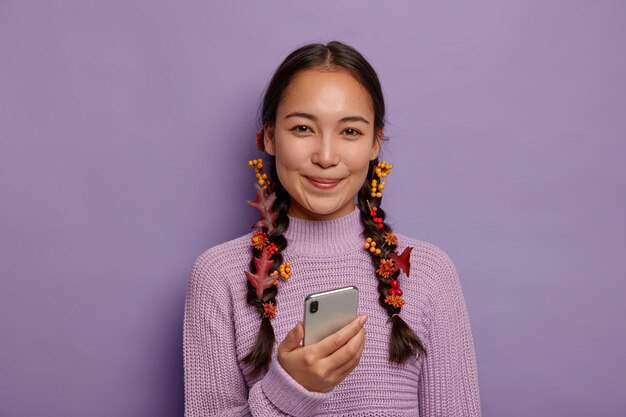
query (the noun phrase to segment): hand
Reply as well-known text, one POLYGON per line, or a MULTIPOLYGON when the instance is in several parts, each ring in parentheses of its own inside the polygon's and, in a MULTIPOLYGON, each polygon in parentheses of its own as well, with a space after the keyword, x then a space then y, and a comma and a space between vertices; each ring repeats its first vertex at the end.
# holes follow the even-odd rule
POLYGON ((305 334, 303 324, 300 320, 280 344, 278 348, 278 358, 280 363, 290 376, 308 390, 318 392, 329 392, 347 376, 359 363, 364 346, 365 338, 365 332, 364 325, 367 320, 367 315, 360 315, 342 328, 318 342, 307 346, 299 346, 305 334))

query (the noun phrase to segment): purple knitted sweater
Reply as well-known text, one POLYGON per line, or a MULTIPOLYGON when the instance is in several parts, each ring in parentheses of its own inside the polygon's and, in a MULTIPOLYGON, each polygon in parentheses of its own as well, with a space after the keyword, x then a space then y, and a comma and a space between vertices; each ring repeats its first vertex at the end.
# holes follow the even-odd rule
POLYGON ((193 266, 187 287, 183 334, 185 398, 185 417, 226 416, 313 416, 450 416, 480 416, 479 389, 473 339, 464 298, 455 266, 447 254, 437 246, 396 233, 399 253, 407 246, 412 246, 410 276, 400 273, 399 279, 406 304, 402 307, 401 316, 416 333, 428 352, 427 357, 412 358, 401 366, 388 361, 388 348, 391 325, 386 323, 388 315, 379 304, 376 277, 369 253, 364 249, 359 210, 355 209, 351 214, 330 221, 312 221, 290 217, 289 227, 285 234, 288 242, 282 258, 292 264, 292 277, 278 285, 277 316, 272 322, 276 338, 273 357, 269 372, 248 380, 241 360, 249 351, 258 332, 261 320, 256 310, 246 302, 247 280, 243 272, 249 268, 252 232, 208 249, 198 257, 193 266), (308 294, 353 284, 359 288, 358 313, 367 313, 365 346, 359 365, 329 393, 309 392, 287 374, 276 357, 278 345, 303 316, 303 301, 308 294))

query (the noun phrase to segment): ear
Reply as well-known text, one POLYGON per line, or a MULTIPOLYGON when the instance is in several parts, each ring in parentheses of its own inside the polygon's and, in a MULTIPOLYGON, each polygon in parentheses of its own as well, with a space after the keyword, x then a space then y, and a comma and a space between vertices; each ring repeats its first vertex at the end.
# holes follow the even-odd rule
POLYGON ((270 155, 275 156, 275 149, 274 132, 274 128, 269 126, 269 124, 265 122, 264 129, 264 147, 266 152, 270 155))
POLYGON ((374 141, 370 154, 370 160, 373 160, 377 158, 380 152, 382 141, 382 140, 384 133, 384 128, 379 128, 375 135, 374 141))

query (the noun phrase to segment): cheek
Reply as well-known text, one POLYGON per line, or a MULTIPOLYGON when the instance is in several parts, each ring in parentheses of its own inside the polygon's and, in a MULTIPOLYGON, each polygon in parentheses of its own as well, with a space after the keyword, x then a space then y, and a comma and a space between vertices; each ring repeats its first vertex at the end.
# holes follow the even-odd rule
POLYGON ((294 152, 290 149, 277 149, 276 156, 276 168, 279 179, 283 185, 290 193, 295 191, 294 187, 296 187, 298 182, 298 178, 302 169, 303 164, 301 155, 294 152))
POLYGON ((276 150, 276 160, 277 166, 282 168, 283 171, 293 171, 302 168, 310 159, 308 156, 307 151, 303 146, 282 146, 278 146, 276 150))
POLYGON ((363 173, 365 176, 369 167, 370 159, 369 161, 370 154, 369 150, 365 149, 366 150, 359 150, 358 152, 354 152, 350 153, 350 158, 345 161, 352 173, 363 173))

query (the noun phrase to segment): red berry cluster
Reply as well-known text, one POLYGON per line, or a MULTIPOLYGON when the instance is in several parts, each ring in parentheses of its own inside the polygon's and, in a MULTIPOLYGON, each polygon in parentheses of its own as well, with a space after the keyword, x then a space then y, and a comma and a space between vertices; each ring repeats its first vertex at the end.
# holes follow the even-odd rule
POLYGON ((270 257, 272 257, 278 250, 277 246, 272 242, 270 244, 266 246, 266 249, 269 254, 270 257))
POLYGON ((371 209, 370 214, 373 219, 373 220, 377 225, 378 228, 381 229, 384 227, 383 224, 383 220, 381 217, 377 217, 377 207, 375 207, 371 209))
POLYGON ((403 291, 399 288, 399 281, 395 279, 394 279, 390 281, 391 288, 389 288, 388 293, 390 295, 394 295, 401 296, 403 295, 403 291))

